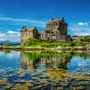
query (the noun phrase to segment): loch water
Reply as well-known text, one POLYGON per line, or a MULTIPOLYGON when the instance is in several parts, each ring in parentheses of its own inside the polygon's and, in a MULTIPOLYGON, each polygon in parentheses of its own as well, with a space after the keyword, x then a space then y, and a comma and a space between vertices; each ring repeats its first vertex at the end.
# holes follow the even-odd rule
POLYGON ((90 90, 90 53, 86 51, 67 51, 69 52, 61 51, 15 51, 4 50, 0 51, 0 90, 90 90))

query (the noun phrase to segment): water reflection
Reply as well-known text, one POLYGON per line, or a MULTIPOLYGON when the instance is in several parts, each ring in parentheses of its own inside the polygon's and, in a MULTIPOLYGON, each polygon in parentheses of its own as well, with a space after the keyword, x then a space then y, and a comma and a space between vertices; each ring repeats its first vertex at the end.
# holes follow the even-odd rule
POLYGON ((61 52, 49 51, 37 52, 17 51, 1 51, 0 54, 0 89, 3 90, 82 90, 89 90, 90 86, 90 60, 89 53, 87 52, 76 52, 72 51, 68 52, 61 52))
MULTIPOLYGON (((69 61, 70 62, 71 56, 60 56, 60 55, 58 55, 56 56, 54 55, 54 56, 47 56, 47 53, 46 52, 21 52, 21 66, 22 66, 22 68, 32 68, 32 69, 35 69, 41 65, 43 66, 46 66, 46 68, 49 68, 49 69, 55 69, 55 68, 63 68, 63 69, 67 69, 67 63, 69 61), (35 58, 32 57, 37 57, 35 55, 39 54, 40 56, 38 56, 38 58, 35 59, 35 58), (46 53, 46 56, 44 56, 45 54, 46 53), (30 58, 28 58, 29 56, 30 58), (44 55, 43 54, 44 53, 44 55)), ((55 53, 55 52, 54 52, 55 53)))

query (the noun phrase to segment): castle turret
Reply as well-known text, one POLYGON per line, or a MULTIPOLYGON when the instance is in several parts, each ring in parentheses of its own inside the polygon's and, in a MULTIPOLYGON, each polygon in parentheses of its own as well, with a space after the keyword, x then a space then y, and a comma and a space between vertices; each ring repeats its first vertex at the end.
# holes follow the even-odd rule
POLYGON ((22 31, 25 31, 26 27, 22 27, 22 31))
POLYGON ((61 16, 61 20, 64 20, 63 16, 62 18, 61 16))
POLYGON ((50 21, 53 21, 53 18, 50 18, 50 21))

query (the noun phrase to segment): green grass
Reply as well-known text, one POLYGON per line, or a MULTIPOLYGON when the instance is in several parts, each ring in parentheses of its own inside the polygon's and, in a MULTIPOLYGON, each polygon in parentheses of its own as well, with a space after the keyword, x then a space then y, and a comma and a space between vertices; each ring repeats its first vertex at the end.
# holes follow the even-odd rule
POLYGON ((50 40, 51 41, 42 41, 37 39, 31 38, 29 37, 25 45, 24 46, 20 46, 20 48, 27 47, 36 47, 40 46, 48 49, 49 48, 54 48, 59 46, 66 47, 71 47, 74 48, 72 47, 84 46, 84 44, 82 43, 74 43, 72 42, 68 43, 64 43, 54 42, 50 40))
POLYGON ((74 48, 72 47, 84 46, 84 44, 82 43, 74 43, 74 45, 71 45, 71 43, 58 43, 56 42, 50 43, 43 41, 38 43, 37 43, 34 45, 26 46, 28 45, 20 46, 21 48, 26 47, 38 47, 39 46, 47 48, 54 48, 59 46, 66 47, 70 47, 74 48))
POLYGON ((76 52, 72 51, 68 52, 62 52, 48 51, 44 51, 42 52, 24 52, 28 59, 29 60, 33 60, 40 59, 42 57, 46 57, 59 56, 72 56, 70 57, 74 56, 78 56, 86 58, 84 57, 86 57, 86 53, 82 52, 76 52))

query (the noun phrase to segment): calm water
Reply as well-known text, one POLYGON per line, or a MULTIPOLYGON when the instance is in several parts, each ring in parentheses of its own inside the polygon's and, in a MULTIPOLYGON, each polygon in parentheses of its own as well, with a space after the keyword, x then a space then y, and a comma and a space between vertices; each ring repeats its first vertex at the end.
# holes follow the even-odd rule
POLYGON ((36 52, 31 52, 23 51, 25 52, 17 51, 10 51, 6 50, 4 51, 0 51, 0 90, 90 90, 90 58, 89 53, 85 52, 56 52, 52 51, 36 52))

